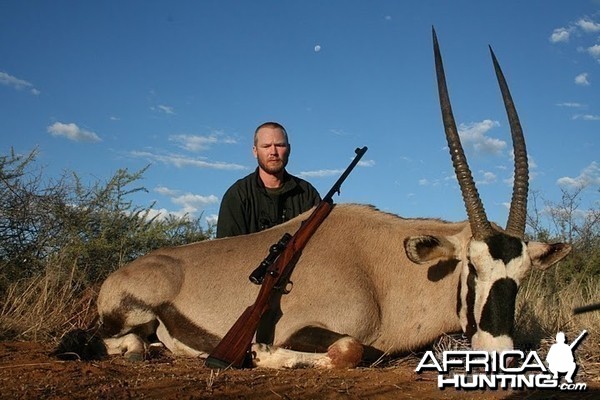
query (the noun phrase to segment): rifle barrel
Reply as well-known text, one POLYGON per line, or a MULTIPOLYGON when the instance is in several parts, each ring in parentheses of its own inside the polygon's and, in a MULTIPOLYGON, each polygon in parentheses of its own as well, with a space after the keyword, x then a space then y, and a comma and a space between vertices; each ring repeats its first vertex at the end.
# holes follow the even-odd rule
POLYGON ((573 309, 573 314, 577 315, 578 314, 584 313, 592 311, 600 310, 600 303, 595 303, 597 304, 593 304, 577 307, 573 309))
POLYGON ((344 181, 358 163, 362 157, 368 149, 365 145, 364 147, 355 149, 356 156, 351 163, 332 187, 323 199, 325 201, 331 202, 334 194, 340 192, 341 186, 344 181))
POLYGON ((587 333, 587 330, 583 330, 579 336, 568 346, 572 349, 573 349, 587 333))

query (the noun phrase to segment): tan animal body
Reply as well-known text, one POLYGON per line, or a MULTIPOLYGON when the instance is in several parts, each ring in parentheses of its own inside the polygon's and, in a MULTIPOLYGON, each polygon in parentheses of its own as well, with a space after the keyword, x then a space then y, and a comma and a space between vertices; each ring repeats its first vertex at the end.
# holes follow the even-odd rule
MULTIPOLYGON (((439 48, 434 31, 434 49, 443 120, 453 163, 467 211, 469 221, 452 223, 434 219, 406 219, 362 205, 337 205, 304 249, 291 278, 293 285, 291 292, 280 297, 281 316, 276 326, 273 346, 259 343, 253 346, 255 365, 274 367, 312 366, 323 367, 346 367, 356 365, 360 360, 386 353, 398 353, 422 347, 443 334, 462 330, 471 340, 472 348, 493 351, 513 348, 515 301, 519 285, 530 268, 547 268, 569 254, 570 245, 526 242, 524 237, 528 184, 527 156, 521 127, 503 76, 492 52, 493 60, 510 122, 515 154, 515 180, 508 222, 505 230, 488 221, 464 155, 450 106, 439 48)), ((142 358, 147 337, 155 333, 162 343, 176 355, 206 356, 247 306, 254 301, 259 287, 248 283, 248 275, 265 257, 270 246, 286 232, 294 233, 307 213, 287 223, 259 233, 157 250, 114 272, 102 285, 98 301, 100 330, 110 353, 122 353, 131 358, 142 358)))

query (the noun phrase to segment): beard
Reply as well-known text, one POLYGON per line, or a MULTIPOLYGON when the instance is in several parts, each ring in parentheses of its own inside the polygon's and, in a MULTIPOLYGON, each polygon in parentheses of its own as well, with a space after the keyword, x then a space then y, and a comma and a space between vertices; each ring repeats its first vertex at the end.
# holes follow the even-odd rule
POLYGON ((267 159, 265 160, 258 156, 258 163, 260 168, 266 172, 273 175, 280 173, 284 170, 287 165, 288 161, 287 157, 269 160, 267 159))

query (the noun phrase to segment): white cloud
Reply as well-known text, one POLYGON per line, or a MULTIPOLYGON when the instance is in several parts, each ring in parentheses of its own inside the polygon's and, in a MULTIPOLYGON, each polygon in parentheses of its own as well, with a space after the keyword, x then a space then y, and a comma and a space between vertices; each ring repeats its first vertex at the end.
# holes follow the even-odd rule
MULTIPOLYGON (((528 165, 530 170, 535 169, 537 169, 538 165, 537 164, 531 155, 528 155, 528 165)), ((514 151, 513 153, 513 161, 514 159, 514 151)))
MULTIPOLYGON (((205 196, 191 193, 187 193, 181 194, 181 191, 162 186, 154 188, 154 191, 169 198, 171 202, 180 208, 176 210, 168 210, 164 208, 156 209, 152 209, 148 218, 155 217, 162 219, 172 216, 180 218, 186 217, 195 218, 199 216, 207 206, 210 206, 219 203, 219 198, 214 195, 205 196)), ((213 215, 206 220, 209 225, 211 222, 209 218, 216 220, 217 215, 213 215)))
POLYGON ((569 41, 571 37, 571 34, 581 31, 585 33, 593 33, 600 32, 600 24, 592 20, 587 17, 583 17, 576 22, 571 24, 567 27, 562 27, 554 29, 549 39, 551 43, 564 43, 569 41))
POLYGON ((480 152, 494 154, 499 154, 507 145, 505 141, 499 139, 487 137, 486 133, 492 129, 501 125, 497 121, 487 120, 465 124, 461 124, 458 128, 461 141, 464 146, 471 145, 475 151, 480 152))
POLYGON ((593 33, 600 32, 600 24, 593 21, 585 17, 576 22, 577 27, 578 26, 584 31, 588 33, 593 33))
POLYGON ((184 149, 193 152, 202 151, 208 149, 211 145, 219 143, 232 144, 238 143, 235 138, 229 137, 220 132, 216 132, 207 136, 195 135, 189 135, 183 134, 170 136, 170 140, 178 143, 184 149))
POLYGON ((64 137, 70 140, 81 142, 98 142, 102 140, 96 133, 80 128, 76 124, 72 123, 65 124, 60 122, 55 122, 55 123, 47 127, 47 131, 53 136, 58 137, 64 137))
POLYGON ((568 42, 570 37, 570 33, 571 29, 567 28, 558 28, 553 30, 553 32, 549 39, 551 43, 555 43, 568 42))
POLYGON ((162 113, 170 115, 175 115, 175 112, 173 107, 165 105, 156 105, 158 106, 153 106, 149 108, 153 111, 162 113))
POLYGON ((179 194, 179 191, 168 188, 163 186, 159 186, 159 187, 154 188, 154 191, 162 195, 166 196, 173 197, 179 194))
POLYGON ((493 173, 488 171, 481 171, 482 173, 482 178, 476 181, 476 184, 490 184, 496 182, 497 178, 496 174, 493 173))
POLYGON ((575 115, 571 118, 574 120, 594 121, 599 121, 600 119, 600 115, 584 114, 577 114, 579 115, 575 115))
POLYGON ((564 103, 559 103, 555 104, 559 107, 576 108, 583 108, 588 107, 585 105, 580 103, 574 102, 562 102, 564 103))
POLYGON ((29 89, 33 95, 39 95, 40 91, 33 86, 30 82, 12 76, 5 72, 0 71, 0 84, 6 86, 12 87, 18 90, 29 89))
POLYGON ((453 171, 453 173, 449 175, 447 175, 442 179, 446 182, 453 182, 458 183, 458 180, 456 175, 453 171))
POLYGON ((363 167, 372 167, 375 165, 375 161, 373 160, 365 160, 363 161, 359 161, 357 165, 363 167))
POLYGON ((320 52, 322 48, 321 45, 318 44, 314 46, 314 52, 318 53, 319 52, 320 52))
MULTIPOLYGON (((600 30, 600 23, 594 21, 588 17, 583 17, 574 23, 570 23, 568 27, 563 27, 555 29, 549 39, 553 43, 568 42, 572 35, 578 38, 584 38, 584 34, 597 34, 600 30)), ((580 52, 586 52, 600 62, 600 44, 597 44, 590 47, 585 48, 584 45, 578 45, 577 49, 580 52)))
POLYGON ((577 177, 562 177, 557 180, 557 184, 560 186, 565 186, 573 188, 579 188, 586 187, 592 185, 600 185, 600 164, 594 161, 589 166, 585 167, 577 177))
MULTIPOLYGON (((303 171, 295 175, 299 177, 307 179, 310 178, 320 178, 332 176, 338 176, 342 174, 345 170, 339 169, 321 169, 323 170, 307 171, 303 171)), ((375 165, 375 160, 365 160, 363 161, 359 161, 357 165, 363 167, 371 167, 375 165)))
POLYGON ((578 75, 577 75, 574 80, 575 84, 582 86, 589 86, 590 84, 589 80, 588 79, 589 74, 587 73, 582 73, 578 75))
POLYGON ((597 59, 600 59, 600 45, 597 44, 588 48, 587 49, 588 54, 597 59))
POLYGON ((325 170, 305 171, 301 172, 296 175, 302 178, 317 178, 333 176, 340 175, 344 172, 344 170, 338 169, 323 169, 325 170))
POLYGON ((217 204, 219 201, 218 197, 214 195, 204 196, 190 193, 186 193, 186 194, 179 196, 171 198, 171 201, 175 204, 182 208, 177 212, 186 213, 194 216, 208 205, 217 204))
POLYGON ((129 153, 134 157, 145 158, 151 161, 161 162, 162 163, 175 166, 179 168, 186 167, 193 167, 223 170, 245 170, 249 168, 238 164, 223 162, 206 161, 202 159, 192 158, 186 156, 175 154, 162 155, 143 151, 133 151, 129 153))
POLYGON ((349 133, 346 132, 342 129, 330 129, 330 132, 335 135, 338 136, 349 136, 349 133))
POLYGON ((158 105, 158 109, 167 114, 171 114, 171 115, 175 114, 174 109, 173 107, 164 105, 158 105))
POLYGON ((209 145, 217 143, 217 139, 215 135, 206 136, 190 135, 172 135, 169 139, 178 143, 186 150, 195 152, 208 149, 209 145))
POLYGON ((210 214, 212 215, 208 215, 205 219, 207 224, 210 225, 216 225, 218 221, 218 215, 216 214, 210 214))

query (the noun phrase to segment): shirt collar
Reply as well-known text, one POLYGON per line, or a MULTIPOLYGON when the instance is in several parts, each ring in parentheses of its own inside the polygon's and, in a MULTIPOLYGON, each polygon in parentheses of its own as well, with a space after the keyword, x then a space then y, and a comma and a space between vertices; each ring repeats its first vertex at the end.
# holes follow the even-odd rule
MULTIPOLYGON (((288 170, 284 170, 284 175, 281 194, 287 192, 291 190, 297 186, 297 183, 287 171, 288 170)), ((260 178, 259 171, 259 167, 257 167, 255 171, 256 182, 258 186, 262 189, 266 191, 266 188, 263 182, 260 178)))

